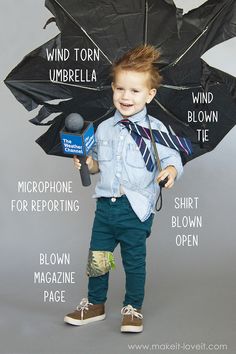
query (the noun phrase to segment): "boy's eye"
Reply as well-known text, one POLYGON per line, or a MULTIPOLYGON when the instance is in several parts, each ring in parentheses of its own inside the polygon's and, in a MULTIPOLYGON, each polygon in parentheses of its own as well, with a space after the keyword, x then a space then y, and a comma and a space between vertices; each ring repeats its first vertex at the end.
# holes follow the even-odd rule
POLYGON ((135 93, 138 93, 139 91, 135 89, 131 90, 135 93))
POLYGON ((115 89, 119 90, 123 90, 123 88, 122 87, 118 87, 115 89))

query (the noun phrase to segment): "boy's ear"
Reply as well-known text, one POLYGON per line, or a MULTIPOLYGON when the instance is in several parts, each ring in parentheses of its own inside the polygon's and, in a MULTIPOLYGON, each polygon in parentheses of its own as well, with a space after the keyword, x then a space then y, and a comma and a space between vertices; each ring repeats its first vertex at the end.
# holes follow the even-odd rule
POLYGON ((112 82, 111 85, 113 92, 114 90, 114 82, 112 82))
POLYGON ((151 90, 150 88, 149 95, 147 102, 148 103, 150 103, 155 96, 157 92, 158 91, 154 88, 152 88, 151 90))

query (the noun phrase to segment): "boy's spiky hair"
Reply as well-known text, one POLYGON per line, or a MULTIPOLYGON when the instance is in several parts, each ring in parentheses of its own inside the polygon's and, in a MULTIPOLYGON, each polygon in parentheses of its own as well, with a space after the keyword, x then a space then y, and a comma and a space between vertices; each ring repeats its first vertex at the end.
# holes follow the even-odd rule
POLYGON ((135 48, 134 48, 127 52, 113 64, 112 69, 112 77, 114 81, 116 73, 120 70, 125 70, 141 72, 148 72, 150 75, 150 84, 151 88, 158 88, 160 85, 162 80, 162 76, 160 75, 156 66, 158 59, 160 55, 159 51, 154 47, 150 45, 141 45, 135 48))

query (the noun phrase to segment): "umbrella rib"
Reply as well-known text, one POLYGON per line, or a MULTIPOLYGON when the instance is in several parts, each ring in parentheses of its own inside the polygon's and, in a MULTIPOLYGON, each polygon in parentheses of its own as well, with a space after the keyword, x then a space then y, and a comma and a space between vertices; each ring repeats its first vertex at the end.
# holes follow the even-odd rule
POLYGON ((167 111, 166 107, 161 104, 158 100, 159 99, 154 98, 154 101, 159 105, 162 110, 163 110, 170 116, 175 120, 179 122, 181 124, 185 126, 189 127, 189 124, 186 123, 177 118, 175 115, 168 110, 167 111))
POLYGON ((111 65, 112 63, 112 62, 107 56, 96 43, 92 38, 86 31, 68 11, 56 0, 54 0, 57 4, 68 16, 75 24, 79 26, 79 27, 89 39, 101 52, 102 54, 107 60, 111 65))
POLYGON ((101 89, 97 88, 87 87, 89 86, 84 86, 73 84, 63 82, 57 81, 52 81, 53 84, 57 84, 69 86, 76 87, 89 90, 97 91, 101 91, 101 89))
POLYGON ((105 117, 105 116, 109 114, 114 110, 114 106, 111 107, 107 110, 105 114, 104 114, 98 118, 94 120, 93 119, 93 123, 98 121, 105 117))
POLYGON ((196 88, 201 88, 201 85, 189 86, 177 86, 171 85, 161 84, 160 86, 165 88, 177 90, 186 90, 196 88))
POLYGON ((160 73, 161 72, 172 66, 175 66, 187 53, 195 44, 205 33, 208 29, 208 25, 203 31, 191 44, 175 61, 171 63, 167 66, 162 69, 160 69, 160 73))
MULTIPOLYGON (((85 86, 84 86, 73 84, 57 81, 39 80, 9 80, 7 81, 8 83, 15 82, 21 82, 26 83, 24 82, 31 83, 48 83, 64 85, 75 87, 79 87, 79 88, 91 90, 98 91, 102 91, 103 89, 104 88, 96 88, 85 86)), ((106 88, 105 89, 110 88, 110 86, 106 88)))
MULTIPOLYGON (((188 86, 178 86, 162 84, 160 86, 165 88, 177 90, 185 90, 198 88, 202 88, 202 85, 188 86)), ((219 82, 215 82, 213 83, 208 85, 209 87, 219 85, 219 82)))
POLYGON ((205 33, 209 28, 209 27, 217 18, 224 9, 224 8, 228 6, 231 1, 231 0, 228 1, 228 2, 224 4, 218 12, 219 13, 216 13, 214 17, 209 21, 207 25, 202 32, 191 44, 175 61, 169 64, 169 65, 162 69, 160 69, 160 71, 164 71, 166 69, 171 66, 175 66, 195 44, 205 33))
POLYGON ((144 24, 144 45, 147 45, 147 39, 148 23, 148 13, 149 9, 148 2, 149 1, 145 0, 145 9, 144 24))

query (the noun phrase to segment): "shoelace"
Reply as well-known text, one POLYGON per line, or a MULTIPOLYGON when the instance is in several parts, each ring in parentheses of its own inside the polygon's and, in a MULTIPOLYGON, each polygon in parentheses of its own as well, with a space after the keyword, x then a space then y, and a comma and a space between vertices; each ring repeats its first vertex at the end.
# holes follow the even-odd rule
POLYGON ((140 319, 143 319, 143 315, 142 314, 138 312, 136 308, 132 308, 134 307, 132 305, 128 305, 124 307, 121 310, 121 314, 124 315, 131 315, 132 317, 132 321, 134 316, 140 319))
POLYGON ((83 319, 84 311, 85 310, 89 310, 89 305, 93 305, 91 302, 90 304, 87 298, 83 298, 80 303, 76 308, 78 311, 81 311, 81 319, 83 319))

